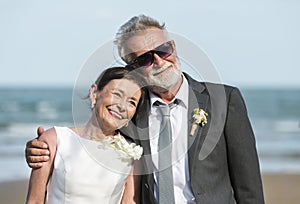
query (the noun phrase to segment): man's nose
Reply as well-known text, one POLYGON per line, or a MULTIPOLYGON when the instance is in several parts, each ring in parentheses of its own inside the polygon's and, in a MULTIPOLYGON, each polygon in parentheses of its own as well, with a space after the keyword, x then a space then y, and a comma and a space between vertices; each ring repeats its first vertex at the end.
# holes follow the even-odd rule
POLYGON ((160 56, 156 54, 156 53, 153 54, 154 60, 153 64, 157 66, 157 67, 161 67, 165 62, 163 61, 165 60, 160 57, 158 57, 160 56))

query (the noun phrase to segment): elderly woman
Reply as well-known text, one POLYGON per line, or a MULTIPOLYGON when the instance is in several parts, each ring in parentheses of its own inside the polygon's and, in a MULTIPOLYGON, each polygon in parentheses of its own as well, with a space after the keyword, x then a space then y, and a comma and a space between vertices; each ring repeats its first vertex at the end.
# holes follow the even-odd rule
POLYGON ((135 113, 143 94, 141 80, 126 69, 122 67, 113 67, 105 70, 90 88, 89 96, 92 106, 92 115, 85 126, 72 128, 66 127, 54 127, 44 132, 39 139, 47 143, 50 150, 50 159, 40 168, 32 170, 29 185, 27 200, 27 204, 34 203, 70 203, 74 204, 91 203, 120 203, 122 200, 122 195, 131 195, 123 198, 123 202, 130 203, 138 202, 138 195, 134 195, 133 187, 136 177, 131 174, 133 167, 133 160, 140 158, 143 150, 140 146, 128 142, 118 129, 125 125, 131 120, 135 113), (131 189, 126 190, 127 187, 131 189))

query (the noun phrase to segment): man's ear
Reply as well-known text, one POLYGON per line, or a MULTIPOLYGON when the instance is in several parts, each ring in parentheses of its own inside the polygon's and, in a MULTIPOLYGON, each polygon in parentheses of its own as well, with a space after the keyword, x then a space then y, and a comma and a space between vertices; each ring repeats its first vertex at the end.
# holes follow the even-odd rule
POLYGON ((174 51, 176 57, 177 55, 177 53, 176 44, 174 40, 172 40, 172 44, 174 51))

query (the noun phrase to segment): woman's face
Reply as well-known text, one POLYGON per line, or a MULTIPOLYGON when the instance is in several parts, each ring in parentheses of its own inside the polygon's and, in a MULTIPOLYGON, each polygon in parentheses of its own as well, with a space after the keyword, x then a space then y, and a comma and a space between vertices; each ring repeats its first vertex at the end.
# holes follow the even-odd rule
POLYGON ((141 91, 139 86, 135 83, 127 79, 114 79, 109 82, 101 91, 96 91, 96 102, 94 110, 100 127, 103 131, 115 130, 123 126, 130 121, 134 114, 135 114, 138 103, 141 96, 141 91))

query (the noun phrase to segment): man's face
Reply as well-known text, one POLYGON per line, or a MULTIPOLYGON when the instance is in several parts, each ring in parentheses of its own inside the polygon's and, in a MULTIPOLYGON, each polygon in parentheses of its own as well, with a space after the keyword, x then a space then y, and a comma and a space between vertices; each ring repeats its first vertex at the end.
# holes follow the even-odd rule
MULTIPOLYGON (((158 53, 152 51, 153 60, 153 64, 138 68, 144 75, 148 84, 151 88, 153 92, 164 92, 172 88, 181 83, 181 71, 179 62, 176 55, 176 49, 175 44, 172 40, 171 43, 173 50, 172 54, 164 59, 160 57, 158 53)), ((157 28, 150 28, 145 31, 138 33, 129 39, 126 44, 128 50, 133 53, 136 58, 149 51, 154 50, 160 50, 158 49, 164 46, 160 46, 165 43, 170 41, 167 35, 166 31, 161 30, 157 28)))

